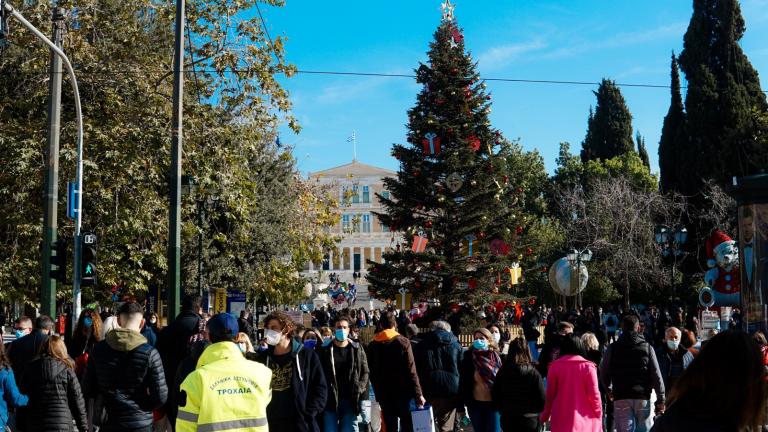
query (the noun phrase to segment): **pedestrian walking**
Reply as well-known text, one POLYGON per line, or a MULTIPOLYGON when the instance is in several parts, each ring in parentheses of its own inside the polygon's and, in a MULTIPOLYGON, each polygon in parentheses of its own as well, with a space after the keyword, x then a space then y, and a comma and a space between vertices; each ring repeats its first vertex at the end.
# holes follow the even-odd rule
POLYGON ((655 352, 639 332, 640 326, 638 317, 633 314, 626 314, 622 321, 622 332, 617 341, 610 345, 604 354, 600 369, 600 378, 609 398, 613 399, 615 424, 617 432, 645 432, 651 428, 653 421, 650 398, 652 390, 655 390, 657 399, 655 409, 657 414, 664 412, 665 389, 655 352))
POLYGON ((546 334, 545 338, 545 342, 538 359, 538 368, 542 377, 546 378, 549 364, 560 356, 560 346, 565 337, 573 333, 574 325, 567 321, 559 321, 555 327, 557 332, 546 334))
POLYGON ((9 409, 22 407, 27 405, 28 401, 28 397, 20 392, 18 389, 14 373, 9 359, 6 354, 4 345, 0 342, 0 431, 4 431, 8 424, 10 415, 9 409))
POLYGON ((474 331, 474 338, 473 345, 464 354, 460 368, 460 397, 463 405, 467 407, 474 431, 479 432, 498 432, 500 428, 500 417, 499 412, 494 405, 491 392, 498 372, 502 364, 498 347, 494 341, 491 332, 485 328, 479 328, 474 331))
POLYGON ((391 310, 381 315, 379 323, 381 331, 375 335, 368 348, 368 357, 371 382, 373 386, 376 399, 381 408, 386 430, 390 432, 397 432, 399 420, 400 432, 413 432, 413 426, 410 411, 411 400, 418 407, 423 407, 425 402, 416 368, 410 341, 396 330, 398 325, 395 315, 391 310))
POLYGON ((176 398, 178 389, 173 385, 175 376, 180 363, 188 354, 188 344, 190 337, 198 333, 202 319, 202 297, 195 295, 186 295, 182 301, 180 314, 168 325, 163 328, 159 333, 156 347, 161 356, 165 375, 167 382, 168 394, 167 401, 162 411, 166 413, 170 424, 174 424, 178 405, 176 398))
POLYGON ((238 323, 239 333, 245 333, 249 338, 253 337, 253 327, 250 321, 250 313, 245 310, 241 310, 239 318, 237 321, 238 323))
POLYGON ((365 352, 361 345, 349 339, 350 324, 354 322, 350 317, 342 316, 336 319, 334 341, 329 346, 321 348, 318 352, 328 386, 328 393, 324 416, 323 432, 353 432, 356 418, 361 412, 361 401, 368 399, 369 370, 365 352))
POLYGON ((211 344, 203 351, 197 363, 197 368, 186 377, 180 387, 179 400, 179 408, 176 420, 176 432, 235 430, 245 432, 268 432, 267 409, 271 399, 270 384, 273 375, 268 368, 261 364, 247 360, 235 342, 239 331, 238 320, 226 313, 219 313, 208 320, 206 327, 211 344))
POLYGON ((125 302, 118 311, 117 319, 120 327, 109 332, 104 340, 95 345, 89 357, 83 384, 83 392, 86 398, 102 398, 107 416, 106 420, 98 418, 93 422, 97 425, 102 424, 102 430, 106 432, 121 431, 148 432, 152 430, 153 420, 152 411, 162 406, 167 400, 168 390, 161 360, 159 354, 139 332, 143 322, 143 307, 135 302, 125 302))
POLYGON ((462 358, 462 348, 457 339, 451 332, 451 325, 445 321, 438 320, 430 323, 431 331, 423 335, 421 342, 414 347, 415 362, 424 398, 432 406, 436 429, 440 432, 450 432, 454 430, 459 399, 459 383, 460 377, 459 368, 462 358))
POLYGON ((597 368, 594 363, 586 359, 586 351, 582 342, 578 336, 571 334, 562 338, 560 348, 560 356, 550 364, 547 380, 545 407, 540 417, 541 422, 550 421, 550 432, 602 432, 602 406, 598 384, 597 368))
POLYGON ((40 431, 51 432, 68 432, 73 431, 73 419, 79 431, 84 432, 88 430, 87 414, 81 388, 74 369, 74 363, 68 354, 63 338, 57 335, 52 335, 43 342, 39 356, 28 365, 19 387, 29 398, 29 403, 25 410, 25 422, 21 430, 28 432, 40 431))
POLYGON ((763 364, 763 356, 755 342, 745 333, 735 330, 728 330, 715 336, 705 344, 699 354, 677 380, 669 395, 669 407, 657 420, 652 432, 667 432, 688 431, 707 432, 761 430, 764 423, 767 393, 765 384, 766 370, 763 364))
POLYGON ((545 391, 542 377, 533 364, 529 347, 524 338, 518 337, 510 342, 506 359, 497 374, 492 391, 492 398, 495 405, 500 414, 501 429, 505 431, 537 432, 540 426, 539 415, 543 410, 545 402, 545 391))
POLYGON ((325 409, 328 389, 319 358, 313 350, 304 348, 303 344, 292 337, 296 325, 287 314, 281 311, 273 311, 264 319, 265 337, 269 347, 266 351, 258 352, 252 358, 266 365, 272 372, 271 388, 272 392, 272 399, 267 408, 267 416, 270 429, 274 431, 319 432, 319 427, 315 418, 325 409))
POLYGON ((680 330, 675 327, 669 327, 666 331, 664 336, 663 345, 656 349, 656 355, 665 390, 670 391, 675 382, 687 368, 693 360, 693 354, 680 344, 682 334, 680 330))
MULTIPOLYGON (((43 343, 49 336, 54 326, 53 320, 48 316, 44 315, 40 315, 35 321, 34 329, 30 332, 11 343, 8 353, 7 353, 16 377, 22 377, 28 364, 37 356, 43 343)), ((22 325, 27 326, 26 319, 22 325)))
POLYGON ((94 309, 86 308, 81 313, 74 330, 72 337, 67 345, 68 356, 75 360, 75 371, 79 379, 83 375, 89 354, 93 346, 97 343, 102 340, 102 322, 98 313, 94 309))

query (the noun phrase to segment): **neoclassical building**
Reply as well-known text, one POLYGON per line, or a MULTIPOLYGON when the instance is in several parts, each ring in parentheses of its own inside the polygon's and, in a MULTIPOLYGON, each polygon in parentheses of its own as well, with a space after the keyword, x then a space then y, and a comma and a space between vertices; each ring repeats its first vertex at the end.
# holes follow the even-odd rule
POLYGON ((389 192, 384 189, 383 178, 396 176, 396 172, 365 164, 353 159, 351 163, 309 174, 309 178, 323 184, 331 184, 336 188, 341 205, 342 215, 340 222, 332 229, 342 237, 337 253, 330 253, 321 264, 310 264, 304 269, 312 274, 322 269, 326 276, 331 273, 337 273, 343 281, 351 281, 353 272, 360 272, 364 278, 367 269, 366 262, 370 260, 381 263, 383 253, 399 241, 399 236, 392 242, 393 234, 389 228, 383 225, 373 213, 382 211, 383 209, 376 194, 387 197, 389 192))

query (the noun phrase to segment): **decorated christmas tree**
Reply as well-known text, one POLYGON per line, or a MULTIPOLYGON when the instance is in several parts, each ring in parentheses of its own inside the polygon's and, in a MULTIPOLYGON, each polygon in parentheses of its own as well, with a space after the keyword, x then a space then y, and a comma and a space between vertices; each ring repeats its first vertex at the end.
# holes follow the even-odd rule
POLYGON ((416 71, 417 82, 424 86, 417 97, 417 103, 409 112, 407 144, 395 144, 391 154, 401 162, 397 177, 384 179, 385 185, 390 194, 388 198, 379 195, 386 211, 376 216, 395 233, 403 233, 404 243, 396 243, 397 236, 393 235, 392 250, 384 255, 384 263, 369 262, 368 280, 371 284, 371 291, 381 298, 393 298, 401 289, 407 289, 415 301, 438 298, 444 307, 454 302, 468 302, 481 305, 512 299, 522 279, 521 268, 526 257, 532 260, 534 251, 523 241, 529 220, 522 213, 525 190, 514 182, 518 176, 509 171, 512 153, 519 148, 505 140, 500 132, 492 128, 489 120, 490 96, 475 69, 476 65, 465 51, 463 34, 453 15, 453 5, 448 0, 442 5, 443 17, 430 46, 428 64, 421 64, 416 71))

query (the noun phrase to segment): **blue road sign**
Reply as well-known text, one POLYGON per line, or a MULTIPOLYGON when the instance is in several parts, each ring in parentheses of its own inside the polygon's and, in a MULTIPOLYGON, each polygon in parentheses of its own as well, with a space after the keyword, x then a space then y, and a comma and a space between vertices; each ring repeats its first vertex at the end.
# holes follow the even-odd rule
POLYGON ((68 182, 67 207, 67 217, 71 220, 75 220, 76 218, 77 211, 76 207, 77 203, 77 198, 78 190, 76 182, 68 182))

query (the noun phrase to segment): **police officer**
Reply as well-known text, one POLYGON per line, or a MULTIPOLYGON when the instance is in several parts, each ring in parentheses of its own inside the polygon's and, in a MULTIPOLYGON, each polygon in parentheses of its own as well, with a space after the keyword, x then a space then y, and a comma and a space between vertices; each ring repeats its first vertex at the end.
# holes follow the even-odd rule
POLYGON ((212 344, 205 349, 198 362, 197 369, 188 376, 181 384, 176 428, 176 432, 189 432, 201 430, 236 430, 244 432, 268 432, 266 409, 271 400, 270 383, 273 375, 268 368, 261 364, 247 360, 235 342, 239 329, 237 319, 226 313, 220 313, 211 318, 207 323, 208 337, 212 344))

